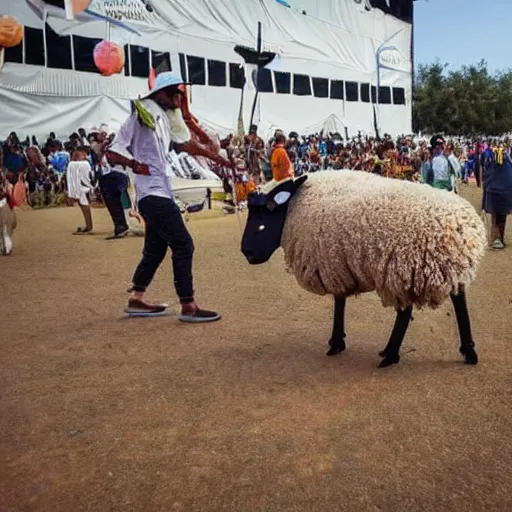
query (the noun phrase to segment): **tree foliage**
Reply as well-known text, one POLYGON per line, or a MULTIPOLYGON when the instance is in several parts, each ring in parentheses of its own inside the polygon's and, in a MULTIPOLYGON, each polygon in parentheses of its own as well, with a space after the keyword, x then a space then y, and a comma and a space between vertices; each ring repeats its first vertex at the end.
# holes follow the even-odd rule
POLYGON ((442 64, 438 61, 428 65, 420 65, 416 74, 413 98, 413 128, 417 132, 475 135, 499 135, 512 132, 512 71, 489 74, 486 61, 483 60, 476 65, 464 66, 459 70, 447 72, 447 64, 442 64))

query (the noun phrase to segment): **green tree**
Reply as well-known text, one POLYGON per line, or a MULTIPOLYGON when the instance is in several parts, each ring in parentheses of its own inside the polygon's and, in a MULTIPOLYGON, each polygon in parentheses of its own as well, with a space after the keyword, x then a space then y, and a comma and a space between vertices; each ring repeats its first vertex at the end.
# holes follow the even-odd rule
POLYGON ((450 134, 479 135, 477 134, 498 135, 512 131, 512 71, 507 71, 490 74, 484 60, 477 64, 463 67, 455 71, 447 71, 448 66, 437 61, 428 65, 420 65, 415 78, 413 98, 413 126, 416 131, 422 131, 431 133, 438 132, 450 134))

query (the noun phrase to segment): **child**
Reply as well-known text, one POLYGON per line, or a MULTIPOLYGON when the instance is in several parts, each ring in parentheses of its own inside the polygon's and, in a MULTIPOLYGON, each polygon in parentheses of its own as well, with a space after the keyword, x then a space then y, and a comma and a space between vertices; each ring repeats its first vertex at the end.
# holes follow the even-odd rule
POLYGON ((78 202, 83 214, 86 226, 84 228, 80 227, 72 234, 91 234, 93 227, 92 220, 90 194, 95 190, 92 181, 92 170, 87 158, 87 152, 85 148, 80 147, 75 150, 72 155, 72 160, 69 164, 67 170, 68 197, 74 203, 78 202))
POLYGON ((0 172, 0 254, 6 255, 10 255, 13 247, 12 240, 12 236, 13 232, 16 227, 16 216, 14 212, 14 208, 16 204, 13 194, 13 186, 3 177, 1 169, 0 172))

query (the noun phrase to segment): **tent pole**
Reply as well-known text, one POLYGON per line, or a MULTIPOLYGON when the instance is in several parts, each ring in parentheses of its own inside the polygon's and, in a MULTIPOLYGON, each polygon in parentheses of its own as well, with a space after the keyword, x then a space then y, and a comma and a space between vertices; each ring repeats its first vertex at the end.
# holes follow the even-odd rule
POLYGON ((75 59, 74 42, 74 38, 73 34, 70 35, 71 49, 70 47, 71 53, 71 68, 74 72, 75 68, 75 59))
MULTIPOLYGON (((259 85, 260 64, 258 63, 256 71, 256 91, 252 107, 250 120, 249 127, 252 126, 254 118, 257 103, 259 94, 259 90, 258 83, 259 85)), ((257 51, 259 56, 261 55, 262 47, 262 26, 261 22, 258 22, 257 46, 257 51)))
POLYGON ((74 20, 74 12, 72 0, 64 0, 66 16, 66 19, 70 21, 74 20))
MULTIPOLYGON (((251 113, 250 121, 249 126, 249 130, 253 123, 254 117, 258 99, 259 93, 258 89, 256 89, 255 97, 254 98, 251 113)), ((257 71, 257 77, 256 81, 258 81, 259 72, 259 68, 257 71)))
POLYGON ((380 71, 380 60, 381 50, 383 47, 383 45, 380 46, 376 53, 376 76, 377 80, 376 89, 376 101, 374 107, 374 127, 376 134, 377 141, 379 139, 379 115, 380 93, 381 78, 380 71))
POLYGON ((43 30, 43 39, 44 59, 44 66, 48 68, 48 54, 47 41, 46 32, 47 26, 46 28, 47 22, 47 11, 45 6, 43 14, 43 21, 44 25, 43 30))
POLYGON ((258 26, 257 43, 257 50, 258 54, 261 54, 262 48, 262 26, 261 22, 258 22, 258 26))

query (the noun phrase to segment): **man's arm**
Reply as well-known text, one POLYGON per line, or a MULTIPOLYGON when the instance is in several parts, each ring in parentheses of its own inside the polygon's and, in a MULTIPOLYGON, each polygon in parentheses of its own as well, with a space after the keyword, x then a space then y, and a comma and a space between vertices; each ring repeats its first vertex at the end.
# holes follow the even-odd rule
POLYGON ((119 165, 125 168, 127 167, 132 169, 135 174, 150 175, 149 167, 145 164, 136 161, 131 154, 128 148, 131 146, 134 132, 137 121, 137 113, 132 113, 119 131, 112 144, 107 150, 105 154, 108 162, 111 166, 119 165))
POLYGON ((180 152, 185 152, 193 156, 202 156, 210 159, 214 161, 218 164, 224 167, 234 168, 234 163, 229 161, 225 159, 221 156, 215 153, 209 148, 200 144, 192 138, 185 143, 181 144, 176 144, 176 149, 180 152))

